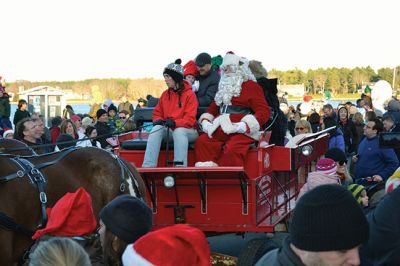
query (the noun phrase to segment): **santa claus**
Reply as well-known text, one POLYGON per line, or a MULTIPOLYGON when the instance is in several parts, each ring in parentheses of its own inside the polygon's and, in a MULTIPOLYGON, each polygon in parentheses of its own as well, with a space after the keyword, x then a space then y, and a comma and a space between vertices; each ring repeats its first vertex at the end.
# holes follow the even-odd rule
POLYGON ((248 66, 249 61, 234 54, 228 53, 224 58, 221 66, 222 74, 214 101, 210 105, 205 113, 201 115, 199 121, 205 134, 200 135, 195 144, 195 149, 197 161, 196 166, 243 166, 245 157, 250 145, 259 139, 259 131, 269 118, 270 114, 270 110, 266 101, 262 88, 257 84, 254 76, 251 72, 248 66))

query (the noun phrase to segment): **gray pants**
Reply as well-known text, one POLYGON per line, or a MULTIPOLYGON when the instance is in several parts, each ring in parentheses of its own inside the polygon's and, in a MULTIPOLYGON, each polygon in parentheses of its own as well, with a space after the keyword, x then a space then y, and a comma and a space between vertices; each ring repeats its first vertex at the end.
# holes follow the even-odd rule
MULTIPOLYGON (((173 140, 174 146, 174 161, 183 162, 183 166, 187 166, 187 161, 188 149, 189 143, 194 142, 198 136, 197 130, 193 128, 185 128, 181 127, 174 130, 169 129, 169 139, 173 140)), ((146 148, 145 155, 142 167, 156 167, 158 160, 161 144, 163 139, 166 139, 167 128, 161 125, 157 125, 152 128, 149 136, 146 148)))

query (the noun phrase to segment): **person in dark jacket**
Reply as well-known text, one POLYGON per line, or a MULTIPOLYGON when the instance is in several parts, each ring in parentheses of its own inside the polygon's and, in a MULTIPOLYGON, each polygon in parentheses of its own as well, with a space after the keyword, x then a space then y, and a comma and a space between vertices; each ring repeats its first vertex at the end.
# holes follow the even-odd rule
POLYGON ((278 145, 279 146, 284 146, 284 142, 286 134, 288 127, 288 122, 287 118, 281 110, 279 101, 277 95, 278 92, 277 87, 277 79, 267 79, 267 72, 260 61, 253 60, 249 62, 249 67, 255 77, 257 82, 263 89, 264 94, 268 104, 271 110, 270 118, 263 129, 267 128, 272 131, 271 136, 269 143, 278 145))
POLYGON ((370 237, 367 243, 360 248, 360 254, 363 265, 400 265, 400 232, 399 228, 400 220, 400 188, 397 188, 387 194, 379 203, 376 208, 371 210, 367 215, 367 219, 369 223, 369 227, 370 237))
POLYGON ((18 103, 18 108, 15 113, 14 117, 13 122, 15 126, 19 123, 18 122, 25 118, 30 117, 30 113, 26 110, 28 105, 26 101, 26 100, 21 99, 18 103))
POLYGON ((121 102, 118 106, 118 112, 120 112, 124 110, 128 112, 130 116, 131 117, 132 117, 134 113, 134 109, 132 104, 128 101, 126 96, 125 95, 121 98, 121 102))
POLYGON ((111 132, 111 128, 110 128, 107 123, 108 121, 108 116, 107 111, 103 109, 99 109, 96 113, 97 119, 97 121, 94 127, 96 128, 97 132, 99 137, 98 140, 100 143, 102 148, 106 148, 108 145, 107 141, 106 140, 106 139, 111 136, 103 136, 103 135, 112 133, 111 132))
POLYGON ((10 96, 6 93, 4 88, 1 87, 3 85, 0 85, 1 88, 0 91, 0 127, 5 128, 12 128, 12 125, 10 119, 9 120, 11 107, 10 104, 10 99, 9 101, 10 96))
POLYGON ((270 251, 261 258, 256 264, 256 266, 279 265, 285 266, 338 265, 360 265, 359 246, 368 241, 369 233, 368 223, 362 210, 357 202, 346 188, 336 185, 321 185, 306 193, 296 204, 290 229, 290 236, 285 239, 281 248, 270 251))
POLYGON ((348 111, 346 107, 340 107, 338 111, 338 115, 339 119, 338 122, 338 126, 341 130, 343 133, 344 140, 345 144, 345 149, 346 155, 350 155, 356 152, 356 148, 358 141, 358 137, 356 128, 352 120, 350 118, 349 120, 349 115, 348 111))
POLYGON ((198 89, 195 93, 200 107, 208 107, 214 99, 216 93, 218 89, 218 84, 220 80, 220 77, 216 71, 211 68, 212 67, 211 56, 207 53, 201 53, 196 57, 195 61, 199 74, 198 79, 200 84, 198 89))
POLYGON ((312 131, 314 133, 321 131, 322 127, 321 126, 321 119, 320 115, 316 112, 314 112, 310 114, 307 119, 311 125, 312 131))

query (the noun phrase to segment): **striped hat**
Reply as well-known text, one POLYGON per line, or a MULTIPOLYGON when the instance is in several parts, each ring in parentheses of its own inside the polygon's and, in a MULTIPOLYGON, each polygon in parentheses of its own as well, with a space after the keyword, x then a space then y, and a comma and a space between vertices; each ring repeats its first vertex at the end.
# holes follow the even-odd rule
POLYGON ((323 158, 319 160, 316 165, 316 171, 322 173, 329 175, 333 175, 336 174, 337 170, 337 165, 335 161, 329 158, 323 158))
POLYGON ((365 187, 361 185, 356 184, 352 184, 347 187, 347 188, 352 194, 355 199, 356 199, 359 204, 362 204, 362 197, 365 196, 366 192, 365 187), (365 193, 363 196, 363 191, 365 191, 365 193))

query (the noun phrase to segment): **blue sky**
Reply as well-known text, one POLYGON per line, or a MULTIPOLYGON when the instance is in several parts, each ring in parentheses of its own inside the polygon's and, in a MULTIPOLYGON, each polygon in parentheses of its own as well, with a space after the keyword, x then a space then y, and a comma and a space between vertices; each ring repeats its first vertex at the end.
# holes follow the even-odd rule
POLYGON ((102 0, 16 0, 10 1, 0 0, 2 12, 1 17, 1 34, 4 38, 0 44, 0 75, 11 81, 22 79, 34 81, 55 80, 78 80, 90 78, 135 78, 148 77, 161 78, 164 66, 180 57, 185 62, 193 58, 199 53, 205 51, 212 55, 223 54, 230 50, 245 57, 262 61, 266 68, 286 70, 297 67, 303 70, 321 67, 350 67, 370 65, 375 69, 400 65, 400 44, 398 11, 400 7, 400 0, 355 0, 293 1, 289 0, 265 1, 260 0, 234 1, 216 0, 188 1, 173 0, 163 1, 149 0, 145 1, 123 0, 106 1, 102 0))

